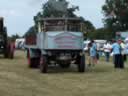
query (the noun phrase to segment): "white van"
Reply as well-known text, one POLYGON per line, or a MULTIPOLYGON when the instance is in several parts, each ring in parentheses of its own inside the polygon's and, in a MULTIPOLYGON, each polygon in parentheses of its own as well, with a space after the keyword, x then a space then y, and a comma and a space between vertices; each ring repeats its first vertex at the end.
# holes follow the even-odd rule
POLYGON ((97 50, 103 51, 104 44, 108 41, 106 40, 93 40, 95 41, 97 46, 97 50))
POLYGON ((83 50, 86 51, 88 51, 88 45, 91 41, 90 40, 86 40, 85 42, 84 40, 83 46, 84 46, 83 50))
MULTIPOLYGON (((99 50, 103 50, 103 48, 104 44, 108 41, 106 40, 94 40, 97 46, 98 51, 99 50)), ((88 45, 91 41, 90 40, 86 40, 85 42, 84 40, 84 51, 87 51, 88 49, 88 45)))
POLYGON ((20 39, 16 39, 15 44, 15 48, 18 49, 24 49, 25 39, 23 38, 18 38, 20 39))

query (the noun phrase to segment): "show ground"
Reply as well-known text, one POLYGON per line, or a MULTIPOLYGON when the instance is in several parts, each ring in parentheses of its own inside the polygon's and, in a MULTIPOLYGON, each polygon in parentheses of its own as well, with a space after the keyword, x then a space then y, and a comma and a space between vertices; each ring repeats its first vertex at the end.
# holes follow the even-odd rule
POLYGON ((26 56, 24 51, 16 51, 15 56, 16 57, 12 60, 8 59, 0 58, 0 96, 127 96, 128 94, 128 61, 125 65, 125 69, 114 69, 112 62, 108 63, 106 63, 102 57, 100 61, 97 62, 100 63, 92 67, 87 67, 86 72, 82 73, 77 72, 77 70, 76 66, 72 66, 72 67, 67 69, 63 69, 59 67, 50 67, 48 73, 44 74, 40 73, 39 69, 32 69, 28 68, 26 56))

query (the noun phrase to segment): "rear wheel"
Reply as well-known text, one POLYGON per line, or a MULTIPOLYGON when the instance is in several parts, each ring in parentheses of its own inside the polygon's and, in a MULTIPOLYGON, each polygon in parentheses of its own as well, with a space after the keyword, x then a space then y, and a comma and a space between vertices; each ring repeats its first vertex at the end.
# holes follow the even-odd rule
POLYGON ((4 54, 5 59, 6 58, 13 59, 14 57, 14 48, 13 44, 7 44, 6 48, 4 49, 6 50, 4 54))
POLYGON ((40 71, 43 73, 47 73, 48 66, 47 61, 47 56, 43 55, 42 57, 41 55, 40 62, 40 71))
POLYGON ((13 44, 10 44, 10 49, 8 50, 10 50, 9 54, 9 58, 12 59, 14 58, 14 48, 13 44))
POLYGON ((6 44, 4 48, 4 58, 9 58, 9 48, 10 48, 9 44, 6 44))
POLYGON ((4 53, 4 58, 8 58, 8 52, 7 48, 5 48, 4 53))
POLYGON ((84 72, 85 70, 85 56, 83 55, 84 56, 80 56, 80 63, 78 65, 78 71, 80 72, 84 72))
POLYGON ((38 68, 40 62, 40 58, 31 58, 30 55, 30 50, 28 48, 27 52, 28 64, 29 68, 38 68))
POLYGON ((39 62, 39 58, 30 58, 29 63, 29 67, 32 68, 38 68, 39 62))

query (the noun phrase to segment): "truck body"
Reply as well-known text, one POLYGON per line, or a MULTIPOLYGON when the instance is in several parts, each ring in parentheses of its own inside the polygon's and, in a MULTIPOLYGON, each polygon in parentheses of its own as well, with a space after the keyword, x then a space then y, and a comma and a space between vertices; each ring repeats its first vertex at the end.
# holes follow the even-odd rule
POLYGON ((78 66, 78 71, 80 72, 84 72, 85 68, 85 58, 83 54, 83 33, 81 32, 82 26, 82 22, 80 18, 45 18, 41 19, 41 18, 37 20, 37 27, 38 31, 36 35, 37 36, 30 36, 26 37, 26 43, 25 47, 27 48, 27 55, 30 67, 34 67, 39 65, 41 72, 46 73, 48 69, 48 65, 53 64, 57 65, 56 64, 60 65, 60 67, 64 68, 68 68, 72 62, 78 66))

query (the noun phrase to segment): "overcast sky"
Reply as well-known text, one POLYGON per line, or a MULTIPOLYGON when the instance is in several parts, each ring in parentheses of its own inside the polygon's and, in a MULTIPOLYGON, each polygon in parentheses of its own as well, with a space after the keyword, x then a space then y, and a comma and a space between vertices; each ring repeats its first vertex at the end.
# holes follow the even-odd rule
MULTIPOLYGON (((7 26, 8 32, 9 35, 16 34, 16 33, 22 36, 29 28, 29 27, 33 25, 33 16, 35 16, 37 12, 41 10, 41 5, 42 3, 48 1, 46 0, 0 0, 0 16, 3 16, 5 19, 5 25, 7 26)), ((80 10, 75 13, 79 16, 82 16, 87 20, 91 21, 93 25, 97 28, 103 27, 103 23, 102 22, 103 16, 101 8, 102 6, 105 2, 105 0, 67 0, 71 3, 70 4, 79 6, 79 8, 80 10)))

